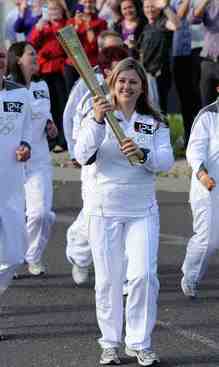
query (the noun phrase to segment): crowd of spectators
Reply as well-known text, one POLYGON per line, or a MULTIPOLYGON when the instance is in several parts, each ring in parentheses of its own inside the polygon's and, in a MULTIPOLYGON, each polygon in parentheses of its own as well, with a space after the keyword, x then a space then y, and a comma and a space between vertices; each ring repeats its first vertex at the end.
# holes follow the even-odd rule
POLYGON ((63 112, 70 92, 79 76, 71 62, 63 50, 56 37, 57 31, 66 25, 73 25, 86 52, 91 65, 95 67, 97 63, 102 34, 108 31, 117 32, 122 39, 130 55, 140 60, 144 66, 150 80, 157 88, 160 109, 165 115, 168 111, 168 96, 174 80, 178 96, 185 129, 185 146, 187 144, 193 120, 200 108, 216 100, 216 87, 219 77, 219 0, 78 0, 31 0, 14 0, 14 7, 7 16, 6 23, 6 39, 8 46, 19 40, 27 40, 36 49, 39 67, 39 74, 48 84, 51 100, 51 111, 55 122, 58 128, 59 134, 55 141, 51 144, 51 148, 58 152, 66 149, 66 144, 63 132, 63 112))

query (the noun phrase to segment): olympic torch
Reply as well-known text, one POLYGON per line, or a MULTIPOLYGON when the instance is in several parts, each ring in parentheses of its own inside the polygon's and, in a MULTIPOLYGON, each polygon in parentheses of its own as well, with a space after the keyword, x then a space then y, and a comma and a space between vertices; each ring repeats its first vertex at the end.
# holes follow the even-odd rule
MULTIPOLYGON (((84 80, 88 88, 93 96, 104 96, 104 93, 99 84, 97 80, 96 76, 78 37, 78 36, 73 27, 74 26, 67 26, 58 31, 57 37, 62 46, 67 54, 71 59, 75 68, 79 74, 84 80)), ((119 123, 112 112, 106 112, 106 119, 111 128, 115 135, 120 145, 121 145, 126 136, 124 132, 119 123)), ((139 158, 137 154, 131 154, 127 157, 131 165, 139 164, 139 158)))

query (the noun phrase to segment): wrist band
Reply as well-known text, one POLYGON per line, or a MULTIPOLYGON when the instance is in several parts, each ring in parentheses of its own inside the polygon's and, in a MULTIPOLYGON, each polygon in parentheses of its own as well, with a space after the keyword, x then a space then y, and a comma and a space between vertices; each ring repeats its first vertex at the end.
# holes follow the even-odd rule
POLYGON ((29 150, 30 151, 31 151, 31 147, 29 143, 25 141, 21 141, 20 144, 21 145, 22 145, 28 148, 29 150))
POLYGON ((95 122, 99 125, 105 125, 105 121, 104 120, 100 121, 96 120, 95 117, 93 118, 95 122))
POLYGON ((197 176, 198 180, 200 180, 202 176, 209 174, 205 171, 201 171, 199 172, 198 172, 196 176, 197 176))
POLYGON ((201 163, 200 167, 199 168, 197 173, 196 174, 197 179, 200 180, 200 179, 204 174, 208 174, 208 171, 204 164, 205 163, 201 163))

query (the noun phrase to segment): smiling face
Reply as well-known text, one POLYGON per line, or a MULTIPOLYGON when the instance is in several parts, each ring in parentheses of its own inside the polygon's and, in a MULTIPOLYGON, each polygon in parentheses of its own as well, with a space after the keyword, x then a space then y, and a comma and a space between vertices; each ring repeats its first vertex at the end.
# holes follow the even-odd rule
POLYGON ((58 2, 54 1, 48 1, 48 17, 50 21, 56 21, 61 20, 64 16, 64 11, 62 7, 58 2))
POLYGON ((132 20, 135 19, 137 14, 135 6, 132 0, 123 0, 121 4, 121 13, 124 18, 128 20, 132 20))
POLYGON ((144 14, 148 20, 149 24, 153 24, 156 20, 160 14, 161 10, 155 6, 152 0, 144 0, 143 5, 143 10, 144 14))
POLYGON ((23 55, 18 59, 18 63, 23 73, 27 78, 27 79, 31 79, 31 77, 35 74, 36 74, 38 66, 37 64, 36 53, 35 49, 30 45, 29 44, 25 46, 25 47, 23 55))
POLYGON ((96 1, 94 0, 81 0, 80 2, 84 7, 84 13, 87 14, 91 14, 95 13, 96 5, 96 1))
POLYGON ((114 87, 114 93, 118 106, 122 107, 123 105, 127 105, 127 104, 134 109, 137 101, 142 92, 142 83, 141 79, 138 74, 134 69, 128 69, 130 70, 121 71, 118 75, 115 82, 114 87))

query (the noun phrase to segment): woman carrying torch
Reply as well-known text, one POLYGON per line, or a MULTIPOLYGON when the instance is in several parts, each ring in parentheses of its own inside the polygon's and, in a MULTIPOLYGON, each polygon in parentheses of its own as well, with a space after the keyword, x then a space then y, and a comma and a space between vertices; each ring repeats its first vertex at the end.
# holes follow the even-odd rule
POLYGON ((160 114, 151 107, 148 101, 148 89, 147 78, 141 65, 132 58, 127 58, 116 65, 109 79, 109 85, 112 103, 103 97, 94 97, 93 111, 83 121, 75 148, 76 159, 83 165, 95 162, 95 183, 85 205, 89 215, 89 236, 95 269, 96 288, 96 303, 97 319, 102 335, 99 341, 102 351, 100 364, 120 363, 117 349, 121 343, 123 322, 123 302, 124 256, 128 258, 127 277, 129 284, 129 290, 126 306, 126 334, 125 339, 127 355, 136 357, 140 365, 147 366, 152 364, 160 359, 151 349, 151 336, 156 319, 159 284, 157 276, 157 259, 159 240, 159 214, 155 194, 155 173, 159 171, 166 171, 170 169, 174 161, 170 143, 169 130, 160 114), (109 126, 105 121, 105 114, 113 110, 127 137, 120 146, 109 126), (127 156, 134 153, 140 157, 140 163, 134 166, 130 165, 127 156))

